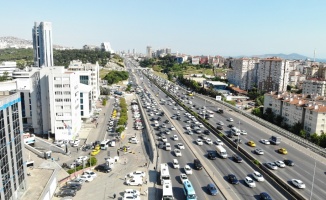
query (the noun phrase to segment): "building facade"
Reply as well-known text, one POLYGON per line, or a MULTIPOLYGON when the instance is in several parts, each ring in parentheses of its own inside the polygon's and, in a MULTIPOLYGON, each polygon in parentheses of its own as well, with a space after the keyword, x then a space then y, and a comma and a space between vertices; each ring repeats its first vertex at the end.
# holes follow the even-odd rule
POLYGON ((0 168, 1 168, 0 173, 0 199, 11 199, 16 200, 21 199, 22 194, 26 189, 26 169, 25 162, 23 157, 24 153, 23 142, 23 131, 21 111, 21 101, 19 93, 12 94, 7 91, 0 93, 0 141, 1 145, 0 154, 1 152, 0 159, 1 163, 0 168))
POLYGON ((3 76, 6 72, 9 79, 10 78, 12 77, 13 70, 14 72, 17 68, 16 67, 16 62, 10 61, 5 61, 7 62, 2 62, 0 65, 0 76, 3 76))
POLYGON ((326 81, 325 79, 315 78, 310 78, 310 79, 303 81, 302 88, 302 93, 307 95, 312 94, 314 94, 320 96, 326 96, 326 81))
POLYGON ((110 42, 105 42, 101 43, 101 50, 112 53, 114 53, 114 51, 112 50, 110 42))
POLYGON ((153 51, 151 46, 147 46, 146 49, 146 57, 148 58, 152 58, 153 51))
POLYGON ((50 22, 42 22, 38 23, 36 22, 34 23, 34 27, 32 30, 33 43, 34 57, 34 67, 41 67, 39 68, 53 66, 53 54, 52 33, 52 23, 50 22))
POLYGON ((261 91, 286 91, 289 80, 289 61, 280 59, 282 58, 273 57, 271 58, 262 59, 259 61, 259 65, 257 71, 257 81, 258 89, 261 91))

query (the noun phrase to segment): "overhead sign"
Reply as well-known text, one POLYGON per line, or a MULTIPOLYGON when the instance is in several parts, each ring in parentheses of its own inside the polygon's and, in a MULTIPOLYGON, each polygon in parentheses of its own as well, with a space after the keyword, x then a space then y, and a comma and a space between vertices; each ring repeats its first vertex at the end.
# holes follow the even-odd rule
POLYGON ((222 97, 220 96, 216 96, 216 100, 219 101, 223 100, 222 99, 222 97))

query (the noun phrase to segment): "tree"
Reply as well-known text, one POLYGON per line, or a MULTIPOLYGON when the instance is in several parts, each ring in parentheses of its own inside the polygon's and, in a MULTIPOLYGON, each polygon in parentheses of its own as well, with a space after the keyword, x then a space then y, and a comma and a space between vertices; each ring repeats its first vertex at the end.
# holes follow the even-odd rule
POLYGON ((100 90, 100 94, 103 95, 109 95, 110 93, 110 89, 106 87, 102 87, 101 85, 100 90))
POLYGON ((297 135, 300 135, 300 132, 303 128, 303 124, 300 122, 298 122, 294 124, 291 128, 291 132, 297 135))
POLYGON ((21 69, 22 71, 24 69, 26 65, 26 61, 22 59, 23 60, 17 60, 16 63, 17 68, 21 69))
POLYGON ((277 115, 275 118, 275 124, 281 127, 282 125, 282 124, 284 117, 280 115, 277 115))
POLYGON ((103 99, 102 104, 104 106, 106 106, 107 102, 107 100, 105 99, 103 99))
POLYGON ((255 100, 256 105, 259 106, 263 106, 264 104, 264 95, 259 95, 261 96, 258 96, 255 100))
POLYGON ((260 108, 256 108, 252 109, 251 113, 254 115, 259 117, 262 118, 262 113, 260 108))
POLYGON ((6 71, 4 71, 2 76, 0 76, 0 82, 2 82, 8 80, 8 74, 10 74, 6 71))
POLYGON ((315 143, 316 145, 320 145, 320 137, 316 134, 318 133, 314 133, 310 135, 310 138, 311 142, 315 143))

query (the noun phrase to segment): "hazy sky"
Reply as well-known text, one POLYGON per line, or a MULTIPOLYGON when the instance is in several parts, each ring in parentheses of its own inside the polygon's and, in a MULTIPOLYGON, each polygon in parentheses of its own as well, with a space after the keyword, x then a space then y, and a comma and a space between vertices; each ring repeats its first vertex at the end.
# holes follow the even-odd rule
POLYGON ((312 57, 315 48, 317 58, 326 58, 326 47, 325 43, 326 31, 326 0, 320 0, 200 0, 86 0, 23 0, 7 1, 1 0, 0 23, 0 36, 14 36, 32 40, 31 32, 34 21, 48 21, 52 22, 54 44, 79 48, 86 44, 100 45, 102 41, 109 41, 114 50, 126 50, 135 48, 137 52, 144 53, 147 45, 151 45, 155 49, 169 47, 175 52, 200 55, 218 55, 227 56, 254 55, 270 53, 297 53, 312 57))

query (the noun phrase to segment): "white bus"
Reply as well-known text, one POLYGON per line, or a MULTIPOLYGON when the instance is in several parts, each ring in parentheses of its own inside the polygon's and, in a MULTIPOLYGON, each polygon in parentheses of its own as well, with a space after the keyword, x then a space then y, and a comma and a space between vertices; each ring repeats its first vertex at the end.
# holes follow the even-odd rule
POLYGON ((162 186, 164 182, 164 180, 171 180, 169 171, 168 166, 168 164, 166 163, 162 163, 161 166, 161 170, 160 177, 162 186))
POLYGON ((173 195, 172 184, 171 180, 164 180, 163 183, 163 193, 162 200, 172 200, 174 199, 173 195))
POLYGON ((103 150, 105 150, 109 147, 110 141, 108 138, 107 140, 103 140, 100 144, 100 148, 103 150))

